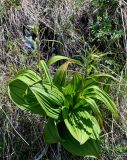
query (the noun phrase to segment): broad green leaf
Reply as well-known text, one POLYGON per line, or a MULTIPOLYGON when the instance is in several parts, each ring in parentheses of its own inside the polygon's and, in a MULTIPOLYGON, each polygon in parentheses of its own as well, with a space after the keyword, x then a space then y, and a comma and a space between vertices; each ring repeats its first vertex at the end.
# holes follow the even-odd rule
POLYGON ((15 79, 12 80, 12 81, 16 79, 18 79, 23 82, 27 85, 29 86, 34 84, 35 83, 39 82, 40 80, 41 82, 41 78, 37 75, 37 73, 29 69, 25 69, 27 70, 22 70, 16 75, 15 79))
POLYGON ((79 100, 78 98, 78 101, 74 106, 73 108, 74 110, 79 108, 80 107, 86 107, 84 108, 85 110, 87 106, 87 110, 89 105, 90 104, 86 103, 86 101, 84 97, 82 98, 81 96, 79 100))
POLYGON ((62 93, 54 86, 51 87, 51 84, 47 83, 47 81, 42 81, 39 76, 36 75, 35 72, 33 72, 29 70, 26 70, 21 72, 15 77, 17 78, 13 80, 9 83, 9 87, 8 89, 10 97, 17 106, 22 109, 33 112, 34 113, 43 114, 53 118, 56 119, 58 118, 61 111, 61 107, 63 106, 64 101, 64 97, 62 93))
POLYGON ((61 65, 57 70, 54 76, 54 77, 53 81, 55 85, 59 87, 63 87, 65 85, 66 77, 67 73, 68 65, 73 63, 77 64, 81 66, 81 65, 80 61, 73 59, 69 59, 69 60, 61 65))
POLYGON ((50 66, 58 61, 63 60, 69 60, 69 58, 64 56, 56 55, 58 56, 54 56, 49 59, 47 63, 47 66, 50 67, 50 66))
POLYGON ((67 60, 72 63, 74 63, 78 65, 82 66, 81 62, 75 59, 72 59, 65 56, 57 55, 52 57, 48 60, 47 65, 49 68, 50 66, 58 61, 63 60, 67 60))
POLYGON ((43 109, 46 113, 46 115, 54 119, 58 119, 59 116, 63 105, 64 103, 64 97, 62 93, 58 90, 58 88, 53 85, 52 86, 51 88, 50 84, 42 81, 42 85, 41 83, 38 83, 30 87, 30 88, 32 92, 35 96, 37 100, 42 107, 43 109))
POLYGON ((64 141, 61 141, 61 143, 65 149, 72 153, 73 154, 79 156, 85 156, 92 157, 96 158, 100 156, 100 144, 99 140, 96 140, 90 139, 83 144, 84 145, 80 145, 80 143, 75 139, 73 137, 63 123, 59 123, 58 126, 59 134, 62 139, 64 139, 64 141))
POLYGON ((78 97, 78 93, 79 94, 82 87, 83 76, 81 74, 77 73, 75 73, 72 80, 69 82, 69 84, 64 87, 63 92, 66 99, 67 102, 68 100, 68 104, 65 105, 68 106, 72 106, 72 107, 76 104, 78 100, 77 101, 78 97))
POLYGON ((68 61, 66 62, 59 67, 54 76, 53 80, 54 84, 58 87, 61 87, 65 85, 67 70, 68 66, 70 62, 68 61))
POLYGON ((40 105, 37 101, 35 96, 32 93, 29 88, 29 86, 31 86, 36 83, 38 83, 42 80, 41 79, 36 73, 31 70, 22 70, 16 75, 15 79, 11 80, 8 86, 8 91, 10 99, 21 109, 23 110, 30 111, 33 113, 42 114, 40 115, 45 115, 45 113, 41 106, 40 105))
POLYGON ((64 91, 63 89, 64 95, 70 95, 74 96, 75 94, 79 94, 78 93, 82 87, 83 77, 84 76, 78 73, 75 73, 72 80, 71 81, 64 89, 64 91))
POLYGON ((27 111, 29 111, 33 113, 44 115, 46 115, 46 114, 38 102, 36 98, 29 89, 27 84, 26 84, 22 81, 18 79, 16 79, 14 80, 9 83, 8 90, 9 96, 12 101, 21 109, 27 111))
POLYGON ((68 109, 65 107, 63 107, 62 111, 65 124, 67 128, 71 134, 81 145, 85 143, 90 137, 96 140, 97 139, 99 139, 100 129, 98 123, 95 118, 86 111, 83 109, 82 108, 77 110, 72 110, 74 111, 69 113, 68 109))
POLYGON ((98 87, 94 85, 89 87, 88 86, 85 90, 84 88, 84 94, 83 92, 84 96, 86 95, 92 98, 98 99, 99 100, 103 103, 104 103, 108 110, 112 113, 114 118, 115 118, 117 121, 119 117, 117 108, 114 102, 113 101, 106 92, 102 90, 98 87))
POLYGON ((88 108, 92 109, 93 112, 95 116, 98 121, 101 128, 103 128, 103 122, 101 113, 95 101, 95 99, 93 99, 88 96, 82 96, 81 98, 80 96, 79 102, 76 104, 75 105, 73 108, 74 110, 80 108, 78 107, 82 107, 84 110, 88 110, 88 108))
POLYGON ((94 99, 93 99, 89 97, 84 97, 85 100, 89 105, 93 111, 95 115, 95 116, 99 123, 102 129, 103 127, 103 122, 101 113, 94 99))
POLYGON ((58 131, 56 122, 52 119, 49 119, 47 124, 46 125, 44 129, 44 133, 42 134, 44 134, 44 138, 47 144, 48 143, 56 143, 60 141, 62 141, 62 140, 59 135, 59 132, 58 131))
MULTIPOLYGON (((47 79, 51 85, 52 83, 52 79, 48 69, 47 65, 44 60, 41 60, 39 63, 39 68, 40 74, 42 74, 42 71, 43 69, 46 77, 44 78, 48 78, 47 79)), ((40 76, 42 76, 43 79, 43 75, 40 76)))

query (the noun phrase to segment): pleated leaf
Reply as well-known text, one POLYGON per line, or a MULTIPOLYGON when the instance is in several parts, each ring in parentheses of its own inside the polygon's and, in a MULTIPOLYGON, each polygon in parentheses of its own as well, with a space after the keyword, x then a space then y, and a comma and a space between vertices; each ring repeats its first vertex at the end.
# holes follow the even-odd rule
POLYGON ((38 102, 36 98, 32 92, 31 91, 29 86, 33 85, 33 84, 37 83, 41 80, 39 76, 34 72, 30 70, 22 70, 16 77, 16 78, 11 81, 8 86, 8 91, 10 99, 21 109, 23 110, 30 111, 33 113, 41 114, 42 115, 46 115, 46 114, 38 102))
POLYGON ((93 99, 89 97, 84 97, 85 101, 87 102, 94 113, 95 116, 98 121, 99 124, 101 128, 103 128, 103 124, 102 115, 94 99, 93 99))
POLYGON ((64 97, 62 93, 53 85, 52 86, 48 83, 43 82, 42 84, 40 83, 33 85, 31 88, 32 93, 34 94, 37 100, 42 107, 43 109, 46 113, 46 115, 54 119, 58 119, 59 116, 63 105, 64 103, 64 97))
POLYGON ((66 77, 67 73, 67 69, 70 62, 68 61, 66 62, 60 66, 56 72, 55 73, 53 80, 54 84, 58 87, 61 87, 65 85, 66 77))
POLYGON ((73 137, 64 124, 60 123, 59 122, 58 127, 60 137, 64 140, 62 141, 61 142, 61 143, 65 149, 72 153, 73 155, 82 156, 92 157, 96 158, 100 156, 100 144, 99 140, 95 140, 91 138, 92 139, 87 140, 86 143, 85 143, 82 145, 74 138, 73 137))
POLYGON ((18 107, 24 110, 31 111, 32 113, 36 113, 46 115, 55 119, 57 119, 58 118, 62 108, 64 101, 64 97, 62 93, 53 85, 46 81, 42 81, 40 77, 30 70, 26 70, 21 72, 16 76, 16 78, 10 82, 8 88, 9 96, 18 107))
POLYGON ((70 95, 74 96, 75 95, 79 92, 82 87, 83 77, 81 74, 75 73, 72 80, 71 81, 64 89, 63 91, 65 95, 70 95))
POLYGON ((59 136, 59 132, 58 131, 56 122, 52 119, 49 119, 47 124, 46 125, 44 129, 43 136, 44 134, 44 138, 46 143, 51 143, 49 144, 53 143, 56 143, 62 141, 61 137, 59 136))
POLYGON ((86 111, 83 109, 79 109, 74 111, 70 113, 69 112, 67 108, 65 106, 62 111, 65 124, 67 128, 73 137, 74 138, 80 143, 80 145, 84 144, 88 139, 92 138, 96 140, 99 139, 100 129, 99 125, 95 118, 86 111))
POLYGON ((29 86, 34 84, 35 83, 39 82, 40 81, 41 81, 40 75, 39 77, 38 74, 35 72, 29 69, 24 69, 26 70, 21 70, 12 81, 16 79, 17 79, 23 82, 27 85, 29 86))
POLYGON ((84 90, 83 94, 88 96, 92 98, 94 98, 100 101, 105 104, 105 105, 109 111, 113 114, 113 116, 117 121, 119 117, 117 108, 114 102, 113 101, 106 92, 102 90, 97 86, 93 85, 93 86, 88 87, 85 89, 84 90))

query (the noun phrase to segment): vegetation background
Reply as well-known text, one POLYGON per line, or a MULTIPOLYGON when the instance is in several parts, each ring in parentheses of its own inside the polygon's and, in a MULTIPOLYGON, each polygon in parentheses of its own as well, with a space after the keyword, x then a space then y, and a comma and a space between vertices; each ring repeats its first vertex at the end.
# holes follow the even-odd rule
POLYGON ((127 93, 126 89, 127 83, 127 76, 126 72, 127 66, 127 1, 121 0, 0 0, 0 160, 21 160, 58 159, 58 154, 60 159, 65 160, 84 160, 89 158, 75 157, 59 146, 53 145, 46 145, 43 139, 43 129, 46 122, 47 122, 46 118, 36 115, 32 115, 29 113, 25 113, 17 109, 8 98, 7 89, 7 85, 10 78, 14 76, 16 72, 23 68, 33 67, 36 71, 36 66, 39 59, 42 58, 46 60, 54 54, 64 55, 73 57, 80 59, 84 62, 84 68, 82 68, 84 74, 89 75, 92 73, 98 73, 102 72, 111 74, 118 79, 119 83, 111 83, 109 92, 118 106, 120 117, 119 123, 116 123, 107 113, 106 116, 105 129, 102 134, 103 139, 102 148, 102 154, 100 160, 127 160, 127 99, 127 93), (36 35, 38 38, 38 42, 33 39, 32 43, 35 43, 34 49, 29 51, 24 47, 26 38, 24 35, 24 26, 34 26, 36 29, 36 35), (44 152, 47 154, 42 158, 44 152))

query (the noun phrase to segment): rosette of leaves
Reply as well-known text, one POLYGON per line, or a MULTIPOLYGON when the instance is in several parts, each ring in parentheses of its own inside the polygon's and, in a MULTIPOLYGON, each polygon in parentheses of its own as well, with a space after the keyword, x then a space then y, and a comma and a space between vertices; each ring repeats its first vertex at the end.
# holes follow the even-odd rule
POLYGON ((11 99, 16 105, 18 107, 25 111, 29 111, 33 113, 38 114, 49 117, 48 122, 45 127, 44 132, 44 138, 47 143, 55 143, 60 142, 63 147, 67 150, 73 154, 81 156, 85 156, 98 157, 100 154, 100 134, 103 127, 103 116, 101 112, 99 107, 103 104, 113 115, 114 119, 118 120, 118 112, 116 106, 108 94, 104 90, 99 87, 99 81, 102 81, 103 78, 106 79, 114 78, 112 76, 105 74, 91 75, 85 78, 83 74, 77 72, 73 72, 68 70, 68 66, 71 64, 76 64, 82 67, 82 65, 79 61, 62 56, 54 56, 46 63, 42 59, 39 64, 39 69, 40 73, 36 73, 36 72, 29 69, 23 70, 18 73, 10 82, 8 86, 8 92, 11 99), (59 60, 63 60, 65 61, 56 71, 52 77, 50 74, 50 66, 59 60))

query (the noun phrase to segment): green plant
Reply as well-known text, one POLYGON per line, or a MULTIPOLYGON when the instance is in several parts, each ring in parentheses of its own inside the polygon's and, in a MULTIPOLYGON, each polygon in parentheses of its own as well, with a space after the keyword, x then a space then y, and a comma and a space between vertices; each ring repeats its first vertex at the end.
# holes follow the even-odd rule
POLYGON ((122 155, 123 153, 123 155, 126 154, 127 154, 127 146, 125 145, 119 144, 117 145, 116 145, 114 149, 117 153, 122 155))
POLYGON ((16 8, 17 7, 21 5, 21 0, 4 0, 3 3, 6 9, 7 10, 11 8, 12 7, 16 8))
POLYGON ((93 0, 92 2, 93 14, 93 18, 90 22, 89 20, 89 27, 91 35, 90 38, 92 43, 95 44, 96 42, 96 46, 102 49, 101 50, 105 51, 114 50, 116 46, 120 48, 119 44, 119 42, 121 46, 121 40, 123 37, 124 33, 123 28, 118 24, 123 23, 118 21, 120 21, 120 17, 118 16, 116 16, 117 10, 119 5, 118 1, 114 0, 101 0, 97 1, 93 0))
POLYGON ((114 66, 112 65, 116 66, 117 64, 112 60, 114 59, 109 59, 108 56, 112 56, 112 58, 113 58, 114 54, 115 53, 109 52, 100 52, 94 45, 91 49, 90 47, 88 48, 83 52, 81 53, 80 51, 80 55, 75 56, 78 57, 81 59, 83 66, 81 69, 87 76, 91 74, 92 72, 92 74, 99 73, 102 69, 101 64, 104 64, 106 66, 112 66, 110 65, 114 66))
POLYGON ((46 63, 42 59, 39 63, 39 67, 40 75, 29 69, 20 71, 13 80, 10 81, 8 88, 8 92, 11 99, 18 107, 26 111, 27 111, 49 117, 48 122, 45 127, 44 132, 44 138, 47 143, 55 143, 60 142, 63 146, 67 150, 72 153, 81 156, 85 156, 98 157, 100 154, 100 134, 103 127, 103 115, 98 107, 103 103, 107 108, 113 115, 116 120, 118 119, 118 114, 117 109, 114 103, 106 92, 99 87, 99 82, 103 79, 109 78, 113 78, 112 76, 105 74, 91 75, 87 77, 80 73, 73 71, 68 71, 68 66, 74 63, 80 66, 83 66, 79 61, 62 56, 54 56, 46 63), (51 76, 48 68, 53 64, 60 60, 66 60, 56 71, 53 77, 51 76))

